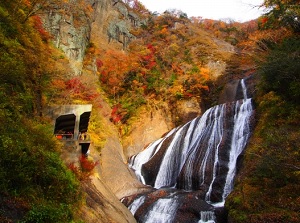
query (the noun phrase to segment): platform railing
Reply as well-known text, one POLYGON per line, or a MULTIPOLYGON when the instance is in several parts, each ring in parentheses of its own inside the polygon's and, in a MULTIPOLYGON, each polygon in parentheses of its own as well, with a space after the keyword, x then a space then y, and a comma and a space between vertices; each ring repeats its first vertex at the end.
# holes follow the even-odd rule
POLYGON ((55 137, 60 140, 73 140, 74 138, 74 134, 70 133, 65 134, 65 133, 61 134, 55 134, 55 137))
POLYGON ((86 141, 90 141, 90 135, 87 133, 79 133, 78 138, 74 137, 74 134, 70 133, 57 133, 59 134, 55 134, 55 137, 60 140, 71 140, 86 141))

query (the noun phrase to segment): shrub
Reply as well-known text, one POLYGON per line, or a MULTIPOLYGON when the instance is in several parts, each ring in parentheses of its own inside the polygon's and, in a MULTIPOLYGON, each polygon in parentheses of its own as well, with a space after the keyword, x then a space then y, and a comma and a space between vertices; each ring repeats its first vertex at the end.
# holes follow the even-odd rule
POLYGON ((293 101, 296 102, 300 97, 300 72, 299 74, 300 66, 300 38, 290 38, 285 40, 274 49, 267 58, 267 60, 261 67, 260 72, 262 76, 261 89, 265 92, 274 91, 285 100, 293 101))
POLYGON ((24 220, 19 223, 30 223, 34 222, 37 223, 41 223, 48 222, 46 223, 66 222, 70 222, 72 218, 72 214, 69 207, 66 205, 62 204, 58 205, 50 202, 48 203, 34 205, 30 211, 26 215, 24 220))
POLYGON ((16 196, 22 197, 29 203, 30 209, 25 222, 66 222, 65 219, 70 218, 70 213, 72 213, 72 206, 75 205, 80 197, 79 188, 79 183, 74 176, 66 167, 62 162, 58 153, 59 146, 54 138, 47 125, 38 125, 34 122, 26 120, 26 121, 19 120, 15 121, 7 117, 3 120, 0 114, 1 125, 0 130, 2 134, 0 138, 0 151, 1 155, 0 166, 0 188, 2 192, 16 196))

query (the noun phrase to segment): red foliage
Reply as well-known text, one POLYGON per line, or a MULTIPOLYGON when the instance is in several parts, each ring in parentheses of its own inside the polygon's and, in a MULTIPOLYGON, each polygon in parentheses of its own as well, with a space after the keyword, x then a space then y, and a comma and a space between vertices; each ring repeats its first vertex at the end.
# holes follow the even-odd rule
POLYGON ((261 21, 263 25, 264 24, 268 21, 268 18, 267 17, 263 17, 261 21))
POLYGON ((75 77, 65 82, 65 86, 71 96, 80 98, 84 100, 90 101, 95 99, 99 97, 101 95, 91 86, 87 86, 83 84, 79 77, 75 77))
POLYGON ((67 81, 66 82, 66 89, 74 91, 72 92, 77 94, 81 92, 83 92, 81 91, 85 88, 84 87, 81 81, 78 77, 76 77, 71 79, 67 81))
POLYGON ((152 69, 156 64, 155 57, 155 53, 156 51, 153 45, 149 44, 148 43, 147 48, 150 51, 148 55, 142 56, 143 63, 146 68, 148 69, 152 69))
POLYGON ((194 96, 195 95, 189 92, 184 92, 184 95, 182 95, 186 98, 190 98, 194 96))
POLYGON ((101 68, 103 66, 103 62, 98 58, 97 57, 96 62, 97 69, 101 68))
POLYGON ((122 108, 121 104, 118 104, 114 106, 111 113, 111 117, 110 120, 115 124, 119 123, 120 122, 124 119, 124 115, 127 113, 122 108))
POLYGON ((81 175, 80 174, 80 170, 74 163, 70 163, 68 166, 69 169, 77 176, 81 175))
POLYGON ((90 160, 84 155, 82 155, 79 159, 81 167, 81 170, 85 172, 90 172, 94 170, 92 169, 94 169, 97 164, 98 166, 98 161, 94 162, 95 161, 90 160))
POLYGON ((97 161, 95 162, 90 160, 86 157, 83 155, 79 158, 80 166, 81 167, 76 166, 74 162, 69 164, 68 167, 75 175, 79 180, 86 180, 90 178, 88 177, 92 174, 95 167, 96 166, 97 166, 99 162, 97 161))
POLYGON ((50 39, 51 37, 51 35, 44 29, 42 21, 40 17, 36 15, 34 15, 33 17, 32 15, 34 26, 34 28, 40 33, 42 40, 46 41, 50 39))
POLYGON ((101 72, 100 79, 103 84, 106 84, 108 80, 108 75, 106 71, 104 70, 101 72))
POLYGON ((155 49, 153 45, 152 44, 148 44, 147 47, 150 51, 154 54, 156 50, 155 49))

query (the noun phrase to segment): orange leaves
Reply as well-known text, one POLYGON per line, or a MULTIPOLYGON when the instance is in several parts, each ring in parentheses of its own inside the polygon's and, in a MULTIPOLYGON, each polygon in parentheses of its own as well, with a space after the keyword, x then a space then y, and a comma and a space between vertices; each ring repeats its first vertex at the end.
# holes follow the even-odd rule
POLYGON ((202 67, 200 68, 196 67, 189 73, 184 73, 180 76, 178 78, 175 82, 174 80, 173 86, 169 89, 169 93, 177 98, 186 98, 196 96, 200 96, 203 91, 209 91, 209 88, 206 83, 210 78, 210 70, 207 68, 202 67))
POLYGON ((146 92, 154 89, 157 83, 153 83, 159 78, 151 74, 156 66, 156 48, 151 44, 145 45, 141 42, 136 41, 136 44, 132 44, 129 48, 130 52, 126 53, 118 51, 109 50, 104 53, 100 54, 98 59, 96 59, 96 65, 98 69, 99 78, 105 91, 109 96, 117 105, 113 107, 110 119, 113 123, 117 124, 121 122, 123 123, 127 121, 133 111, 135 111, 137 107, 145 102, 145 98, 146 92))
POLYGON ((31 4, 30 0, 25 0, 23 1, 24 5, 26 5, 28 7, 32 6, 31 5, 31 4))
POLYGON ((200 70, 200 75, 203 81, 207 81, 210 77, 210 70, 207 68, 201 67, 200 70))
MULTIPOLYGON (((101 82, 105 85, 106 90, 109 94, 114 96, 120 94, 125 90, 122 88, 123 83, 124 83, 128 73, 134 72, 138 69, 139 63, 137 63, 137 56, 125 54, 124 52, 109 50, 100 58, 96 60, 96 64, 100 77, 101 82)), ((153 66, 150 63, 149 66, 153 66)), ((145 59, 148 57, 145 54, 146 58, 145 59)))
POLYGON ((101 60, 102 64, 101 71, 105 70, 105 72, 111 74, 111 75, 115 75, 119 77, 123 76, 123 73, 127 72, 130 69, 131 65, 129 56, 122 52, 118 51, 108 50, 110 51, 105 52, 101 60))
POLYGON ((160 34, 164 35, 168 34, 168 29, 165 27, 161 29, 163 30, 160 31, 160 34))
POLYGON ((55 90, 60 91, 66 88, 66 86, 65 81, 58 79, 54 79, 51 83, 51 87, 55 90))

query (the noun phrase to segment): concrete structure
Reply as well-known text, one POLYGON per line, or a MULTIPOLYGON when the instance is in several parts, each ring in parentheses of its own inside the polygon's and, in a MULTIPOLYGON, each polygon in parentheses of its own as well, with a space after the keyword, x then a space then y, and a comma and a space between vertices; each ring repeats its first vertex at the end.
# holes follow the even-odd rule
POLYGON ((53 121, 54 133, 58 140, 62 140, 66 145, 71 146, 76 148, 76 152, 81 146, 81 153, 87 155, 90 144, 90 138, 87 133, 90 116, 92 108, 91 104, 87 105, 67 105, 53 106, 48 108, 47 114, 53 121))
POLYGON ((92 104, 88 104, 86 105, 67 105, 53 106, 48 109, 47 115, 52 118, 54 127, 54 134, 60 134, 64 135, 68 138, 73 138, 71 139, 77 140, 79 137, 80 133, 87 132, 89 121, 90 116, 92 108, 92 104), (70 136, 73 135, 72 137, 70 136))

